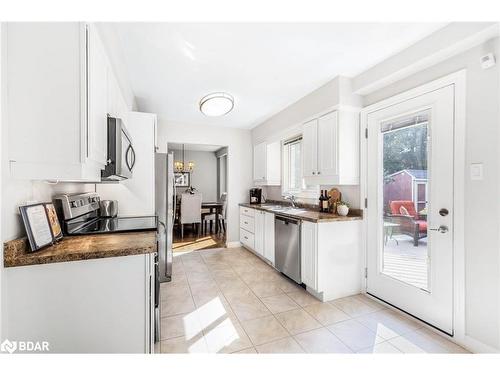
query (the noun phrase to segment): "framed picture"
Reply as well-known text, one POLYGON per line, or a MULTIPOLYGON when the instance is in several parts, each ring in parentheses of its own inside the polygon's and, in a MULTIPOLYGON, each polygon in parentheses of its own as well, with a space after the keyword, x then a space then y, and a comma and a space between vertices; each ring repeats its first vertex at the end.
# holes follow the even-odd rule
POLYGON ((49 223, 54 241, 57 241, 63 237, 63 235, 60 223, 54 206, 52 203, 46 203, 44 205, 49 223))
POLYGON ((175 172, 174 175, 175 186, 178 187, 190 187, 190 172, 175 172))
POLYGON ((36 251, 42 248, 53 244, 54 239, 45 207, 43 203, 36 204, 19 207, 26 231, 29 243, 32 251, 36 251))

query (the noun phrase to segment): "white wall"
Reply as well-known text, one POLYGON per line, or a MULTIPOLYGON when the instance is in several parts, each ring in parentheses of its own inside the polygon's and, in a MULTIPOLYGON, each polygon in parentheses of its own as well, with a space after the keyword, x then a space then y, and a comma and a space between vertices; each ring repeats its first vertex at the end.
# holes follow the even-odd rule
MULTIPOLYGON (((185 162, 193 161, 195 165, 193 172, 191 172, 191 186, 195 188, 202 193, 203 201, 218 201, 217 192, 217 159, 214 152, 204 151, 199 151, 185 150, 185 162)), ((174 160, 182 160, 182 150, 174 150, 174 160)))
POLYGON ((361 98, 352 94, 350 81, 348 78, 339 76, 307 95, 271 117, 251 130, 253 143, 256 144, 282 133, 286 133, 289 128, 302 124, 308 118, 320 112, 327 110, 333 106, 340 105, 359 107, 361 106, 361 98))
POLYGON ((479 65, 480 57, 490 52, 495 53, 498 62, 500 58, 499 39, 490 41, 389 86, 367 95, 364 99, 364 104, 369 105, 407 90, 451 73, 465 68, 467 72, 466 93, 466 157, 465 208, 466 294, 465 298, 466 310, 466 335, 500 351, 500 242, 499 238, 500 216, 498 201, 500 187, 499 182, 499 165, 500 155, 498 143, 500 135, 499 96, 499 65, 484 71, 479 65), (484 181, 470 181, 469 167, 471 163, 484 163, 484 181))
MULTIPOLYGON (((281 111, 256 127, 252 129, 252 135, 253 145, 266 140, 283 140, 301 133, 302 131, 302 124, 313 116, 337 106, 361 107, 362 101, 361 97, 352 93, 352 84, 349 78, 338 76, 324 85, 299 100, 281 111)), ((359 193, 359 186, 355 185, 349 186, 344 185, 342 186, 335 186, 343 193, 343 199, 349 202, 353 208, 360 208, 359 193)), ((266 199, 282 201, 282 197, 281 186, 270 186, 268 187, 263 187, 263 193, 266 199)), ((318 204, 318 199, 299 198, 298 201, 310 204, 318 204)), ((334 186, 321 186, 320 189, 329 189, 334 186)))
POLYGON ((178 143, 195 144, 219 145, 228 147, 228 231, 227 242, 234 242, 239 241, 239 203, 248 201, 248 190, 252 185, 252 148, 251 135, 249 130, 178 123, 165 121, 160 116, 158 122, 158 141, 160 149, 166 148, 168 142, 178 143))

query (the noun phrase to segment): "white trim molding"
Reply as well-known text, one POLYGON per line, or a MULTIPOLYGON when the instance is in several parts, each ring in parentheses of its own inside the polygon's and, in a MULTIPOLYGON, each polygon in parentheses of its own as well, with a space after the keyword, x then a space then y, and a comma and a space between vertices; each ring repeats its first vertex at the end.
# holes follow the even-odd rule
POLYGON ((500 35, 500 28, 499 23, 466 23, 458 22, 449 25, 396 55, 387 59, 375 66, 353 78, 353 92, 360 95, 366 95, 417 73, 459 54, 500 35))
MULTIPOLYGON (((361 130, 366 129, 368 114, 450 85, 454 85, 454 113, 455 117, 454 150, 454 229, 453 237, 454 243, 453 270, 453 341, 466 348, 473 351, 477 349, 486 348, 473 343, 472 339, 466 335, 465 316, 465 244, 464 240, 465 214, 463 203, 465 199, 465 144, 466 112, 466 70, 461 70, 456 72, 386 99, 362 109, 360 114, 361 130)), ((362 203, 367 196, 367 141, 363 136, 360 140, 360 148, 361 152, 360 159, 360 199, 362 203)), ((365 213, 363 227, 363 243, 365 255, 364 260, 366 268, 367 260, 367 222, 365 213)), ((366 292, 367 279, 363 279, 363 285, 366 292)))

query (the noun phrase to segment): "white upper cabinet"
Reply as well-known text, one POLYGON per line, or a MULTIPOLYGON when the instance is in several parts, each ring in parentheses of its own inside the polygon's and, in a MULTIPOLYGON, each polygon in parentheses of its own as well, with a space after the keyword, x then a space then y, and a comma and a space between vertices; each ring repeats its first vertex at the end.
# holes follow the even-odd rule
POLYGON ((254 146, 253 165, 253 169, 254 183, 258 185, 281 185, 281 147, 280 142, 275 142, 271 143, 263 142, 254 146))
POLYGON ((337 112, 333 112, 319 118, 317 127, 318 141, 318 148, 317 146, 318 154, 318 175, 333 176, 338 176, 338 133, 338 119, 337 112))
POLYGON ((109 80, 113 74, 104 48, 94 26, 75 22, 55 23, 6 23, 5 28, 5 38, 2 44, 6 73, 3 88, 9 142, 8 151, 11 175, 15 178, 37 180, 83 181, 100 181, 101 170, 106 163, 107 149, 107 114, 109 110, 109 80))
POLYGON ((88 45, 87 49, 88 57, 88 158, 102 165, 106 165, 107 155, 107 116, 109 112, 109 88, 112 75, 110 71, 107 57, 103 46, 97 33, 90 24, 87 29, 87 35, 88 45))
POLYGON ((359 184, 359 131, 358 116, 356 112, 342 111, 334 111, 303 124, 303 174, 307 184, 315 185, 320 184, 326 185, 331 184, 359 184))
POLYGON ((318 170, 318 158, 317 145, 318 127, 318 123, 317 119, 304 123, 303 128, 303 155, 302 159, 303 165, 303 177, 310 177, 315 176, 318 170))

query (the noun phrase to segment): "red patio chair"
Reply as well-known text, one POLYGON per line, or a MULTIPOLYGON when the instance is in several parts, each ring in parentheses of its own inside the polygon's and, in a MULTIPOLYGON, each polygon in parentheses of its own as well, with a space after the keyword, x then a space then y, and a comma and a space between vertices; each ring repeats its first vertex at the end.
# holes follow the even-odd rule
POLYGON ((400 233, 408 235, 413 238, 414 246, 418 246, 418 240, 427 237, 427 223, 426 219, 420 217, 416 211, 415 208, 414 202, 410 201, 391 201, 389 205, 390 205, 391 214, 389 216, 391 221, 399 225, 398 229, 400 233))

